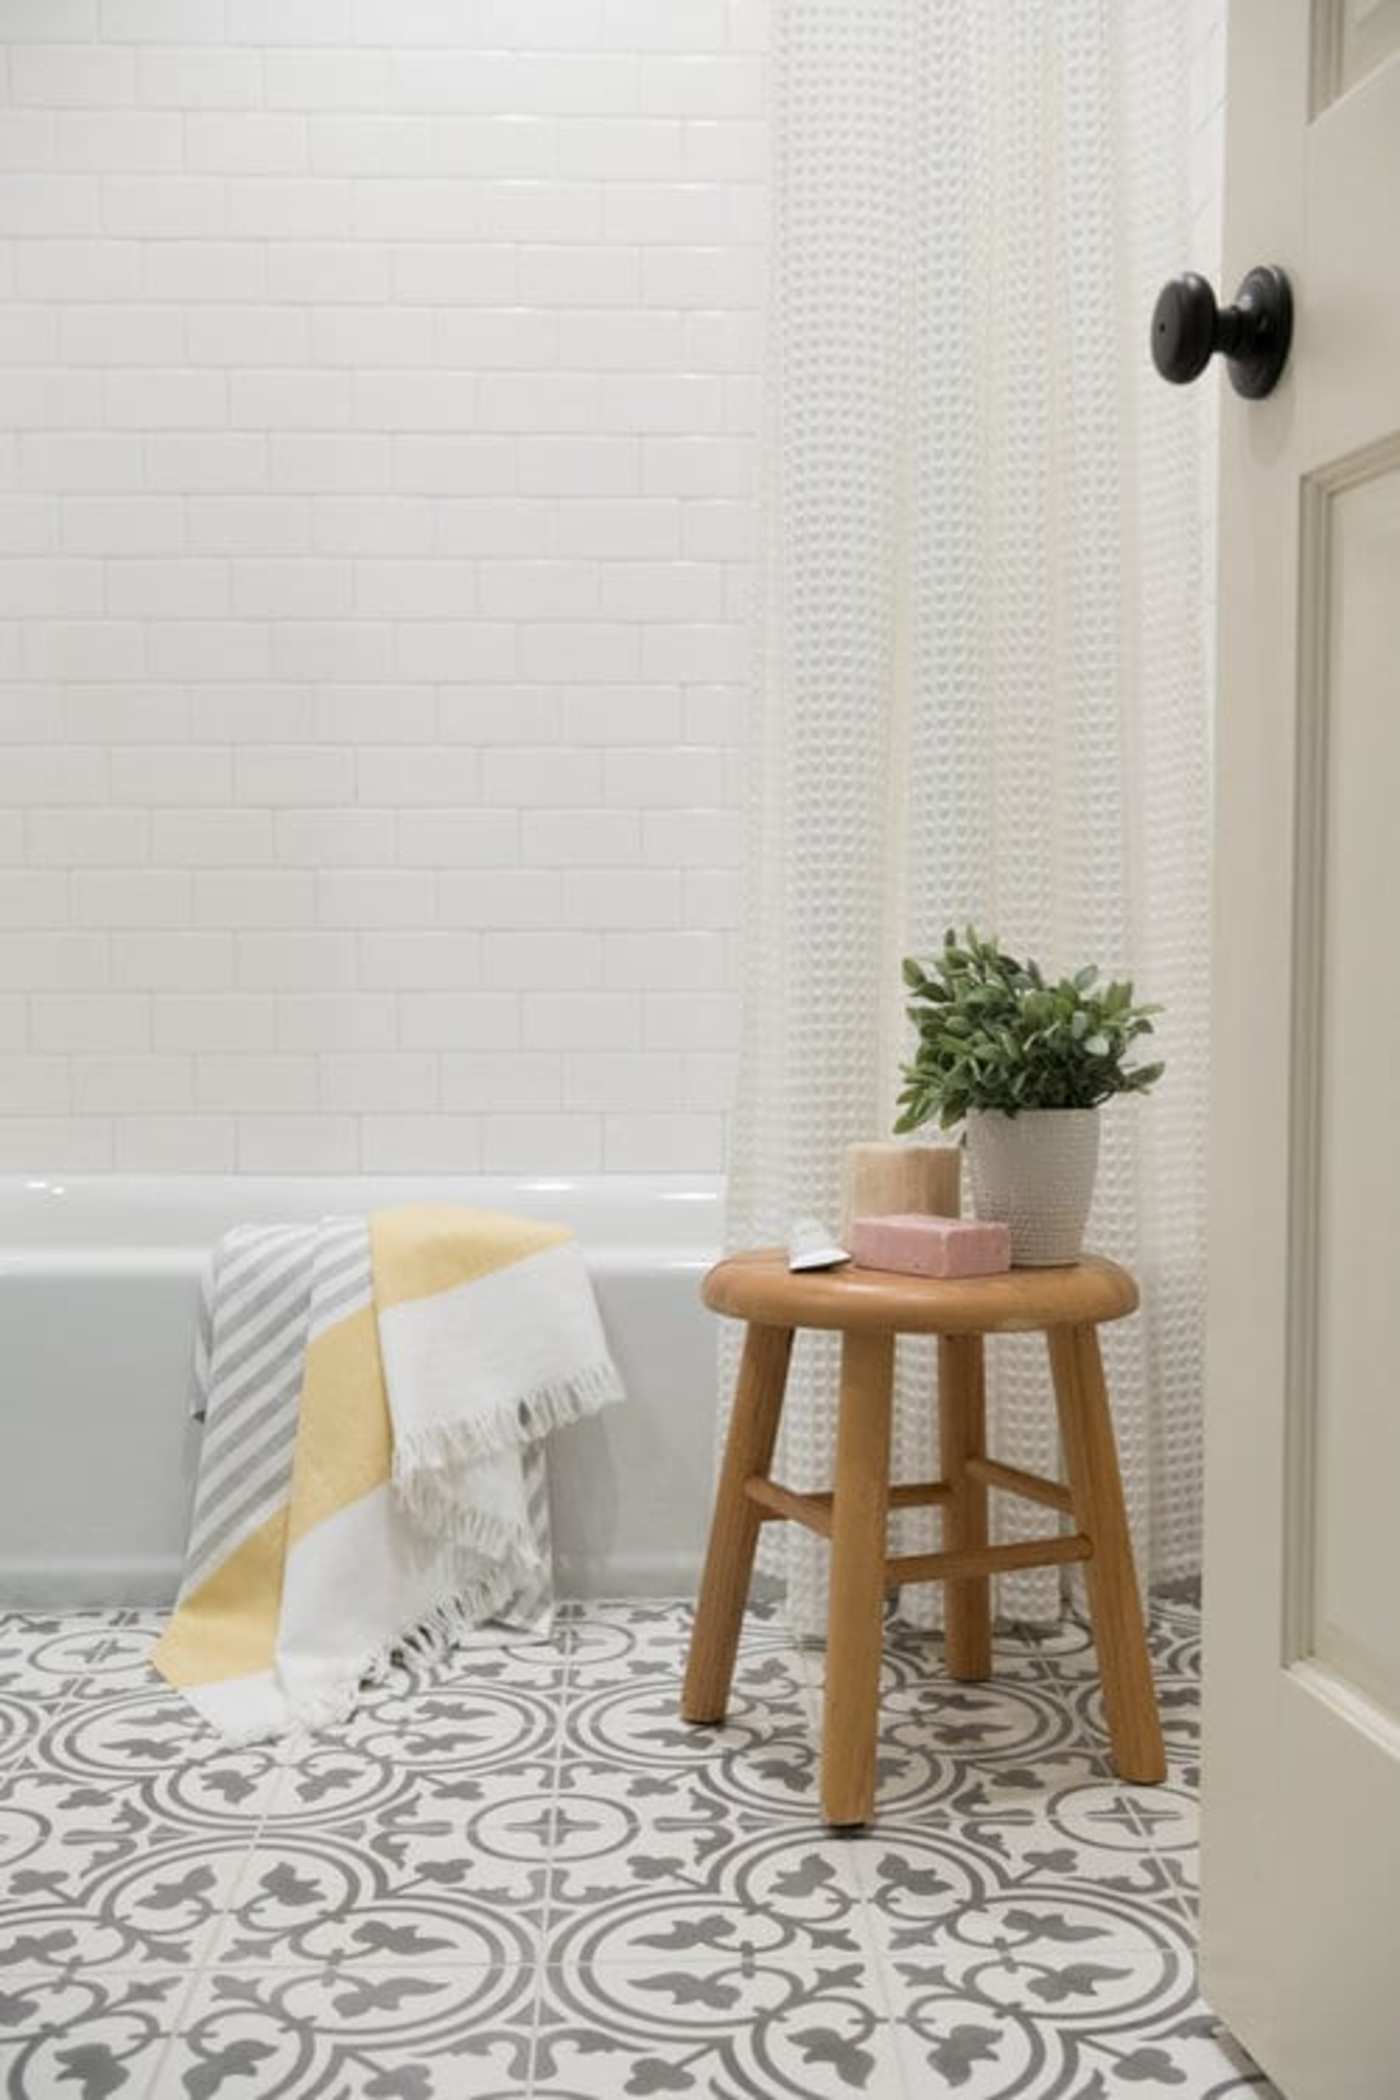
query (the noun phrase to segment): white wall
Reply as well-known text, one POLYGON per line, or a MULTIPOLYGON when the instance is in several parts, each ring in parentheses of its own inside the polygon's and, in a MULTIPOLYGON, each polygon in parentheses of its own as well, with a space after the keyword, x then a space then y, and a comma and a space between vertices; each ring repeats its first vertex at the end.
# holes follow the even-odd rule
POLYGON ((736 851, 732 756, 743 682, 764 204, 760 0, 0 0, 0 291, 0 1167, 277 1170, 699 1168, 719 1163, 734 1016, 727 953, 736 851))

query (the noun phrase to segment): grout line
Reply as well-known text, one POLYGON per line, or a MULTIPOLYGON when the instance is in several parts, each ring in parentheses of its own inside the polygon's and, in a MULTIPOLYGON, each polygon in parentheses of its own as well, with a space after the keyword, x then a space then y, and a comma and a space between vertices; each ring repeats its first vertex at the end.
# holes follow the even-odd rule
POLYGON ((163 2073, 172 2056, 183 2029, 183 2014, 197 1987, 203 1970, 198 1968, 187 1977, 183 1991, 178 1991, 174 1997, 170 2028, 161 2045, 156 2049, 148 2081, 141 2088, 133 2100, 161 2100, 161 2082, 163 2073))
POLYGON ((261 1838, 278 1789, 275 1782, 267 1795, 267 1803, 257 1818, 232 1877, 226 1898, 212 1923, 204 1956, 195 1964, 184 1993, 179 1999, 171 2030, 164 2048, 158 2052, 150 2084, 144 2090, 140 2100, 161 2100, 159 2080, 184 2031, 184 2014, 192 2006, 199 1988, 209 1971, 216 1966, 216 1956, 226 1937, 226 1927, 232 1906, 240 1891, 253 1854, 261 1838))
MULTIPOLYGON (((535 2091, 537 2050, 548 1966, 546 1956, 553 1909, 553 1857, 556 1838, 551 1825, 551 1841, 547 1847, 544 1866, 545 1886, 536 1956, 531 2015, 527 2088, 521 2100, 529 2100, 535 2091)), ((558 1798, 566 1748, 566 1726, 572 1690, 578 1616, 555 1619, 563 1634, 564 1656, 562 1681, 557 1689, 558 1723, 551 1778, 547 1799, 551 1807, 558 1798)))

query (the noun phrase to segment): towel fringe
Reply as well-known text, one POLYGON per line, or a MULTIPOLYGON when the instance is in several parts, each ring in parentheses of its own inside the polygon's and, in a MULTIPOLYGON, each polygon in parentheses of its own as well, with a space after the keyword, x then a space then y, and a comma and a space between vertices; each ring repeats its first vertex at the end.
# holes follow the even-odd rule
MULTIPOLYGON (((412 1689, 426 1688, 439 1681, 453 1662, 458 1644, 496 1617, 518 1586, 524 1570, 516 1564, 490 1569, 389 1637, 333 1686, 303 1692, 290 1702, 285 1719, 273 1729, 265 1723, 227 1730, 207 1721, 205 1727, 219 1750, 244 1748, 270 1741, 276 1742, 279 1763, 295 1762, 317 1734, 340 1726, 352 1716, 362 1689, 385 1685, 400 1671, 412 1689)), ((523 1630, 543 1638, 544 1628, 536 1626, 523 1630)))
POLYGON ((393 1486, 402 1505, 417 1524, 430 1528, 446 1525, 451 1533, 460 1513, 456 1507, 454 1469, 540 1439, 625 1397, 613 1362, 606 1358, 564 1378, 542 1382, 528 1393, 503 1400, 486 1413, 466 1417, 440 1417, 404 1432, 396 1427, 393 1460, 393 1486))
POLYGON ((469 1591, 475 1577, 475 1565, 480 1559, 506 1566, 518 1579, 536 1573, 544 1564, 528 1523, 523 1519, 509 1520, 479 1507, 458 1503, 453 1482, 445 1481, 439 1484, 443 1502, 430 1502, 431 1529, 410 1504, 410 1511, 422 1534, 418 1549, 435 1560, 446 1546, 461 1585, 469 1591))

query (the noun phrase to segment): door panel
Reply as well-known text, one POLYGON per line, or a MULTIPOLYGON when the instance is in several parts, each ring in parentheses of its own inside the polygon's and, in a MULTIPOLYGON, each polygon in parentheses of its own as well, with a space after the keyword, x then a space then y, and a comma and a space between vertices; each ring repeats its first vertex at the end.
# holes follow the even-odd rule
POLYGON ((1311 1659, 1400 1727, 1400 1533, 1394 1523, 1395 1484, 1400 1481, 1400 1420, 1390 1368, 1400 1362, 1400 1300, 1396 1272, 1400 1207, 1392 1097, 1400 1064, 1400 970, 1387 966, 1395 944, 1396 819, 1400 804, 1400 708, 1374 705, 1377 693, 1394 689, 1400 658, 1400 445, 1387 440, 1341 470, 1310 478, 1304 492, 1300 800, 1296 973, 1302 1004, 1293 1050, 1299 1111, 1292 1200, 1296 1257, 1290 1287, 1298 1344, 1292 1375, 1296 1464, 1290 1556, 1291 1658, 1311 1659))
POLYGON ((1354 86, 1400 49, 1400 0, 1322 0, 1315 10, 1313 110, 1318 112, 1354 86))
POLYGON ((1293 283, 1297 320, 1290 366, 1275 394, 1253 403, 1223 390, 1207 1444, 1202 1954, 1205 1993, 1290 2100, 1377 2100, 1400 2092, 1400 1613, 1400 943, 1400 242, 1400 6, 1230 0, 1226 126, 1226 290, 1257 262, 1282 264, 1293 283))

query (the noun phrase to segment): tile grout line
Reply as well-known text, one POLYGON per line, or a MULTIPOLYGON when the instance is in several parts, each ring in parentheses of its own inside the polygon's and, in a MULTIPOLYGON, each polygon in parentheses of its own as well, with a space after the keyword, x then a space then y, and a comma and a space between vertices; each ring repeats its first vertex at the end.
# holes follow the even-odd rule
MULTIPOLYGON (((551 1837, 546 1849, 544 1869, 544 1895, 537 1948, 531 2014, 527 2086, 523 2100, 530 2100, 535 2091, 538 2047, 548 1966, 547 1957, 548 1939, 553 1908, 553 1856, 557 1835, 551 1823, 551 1837)), ((558 1691, 557 1730, 548 1800, 552 1807, 558 1799, 567 1743, 566 1728, 572 1689, 577 1632, 579 1615, 561 1620, 565 1630, 563 1676, 558 1691)))
POLYGON ((230 1884, 227 1901, 221 1906, 211 1930, 205 1955, 193 1968, 184 1991, 179 1996, 170 2034, 157 2054, 150 2081, 143 2089, 140 2100, 160 2100, 158 2081, 173 2055, 185 2029, 184 2014, 192 2005, 199 1987, 216 1963, 216 1955, 224 1941, 226 1924, 233 1904, 239 1894, 252 1857, 262 1837, 278 1789, 275 1783, 269 1791, 267 1802, 257 1818, 230 1884))
MULTIPOLYGON (((910 2084, 900 2043, 901 2024, 887 1974, 888 1957, 875 1931, 865 1877, 854 1857, 849 1872, 854 1887, 862 1956, 872 1980, 892 2055, 900 2100, 922 2100, 922 2095, 910 2084)), ((824 1686, 825 1642, 802 1641, 794 1645, 802 1667, 803 1702, 812 1746, 819 1772, 824 1724, 824 1686)))

